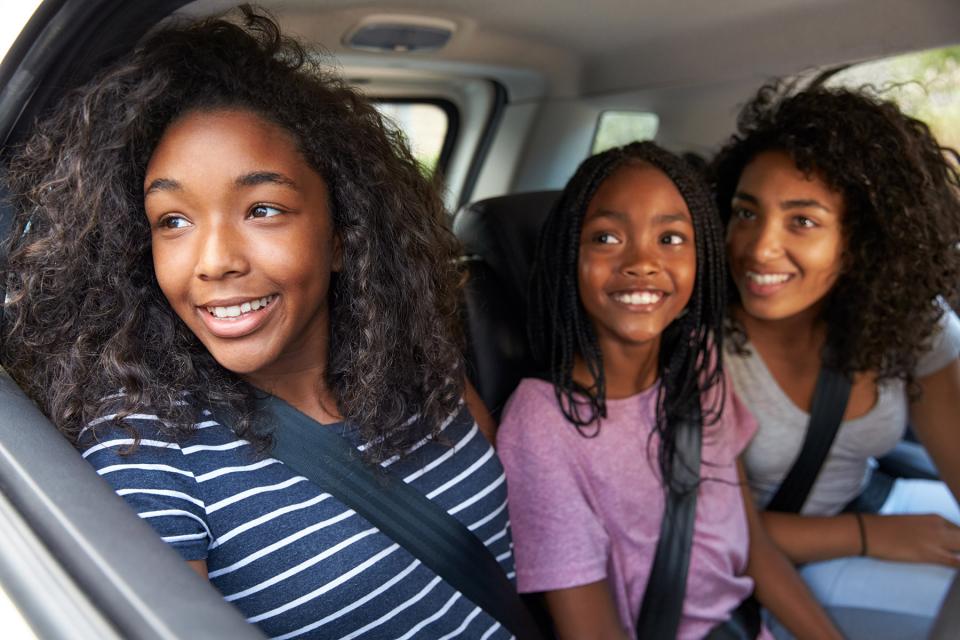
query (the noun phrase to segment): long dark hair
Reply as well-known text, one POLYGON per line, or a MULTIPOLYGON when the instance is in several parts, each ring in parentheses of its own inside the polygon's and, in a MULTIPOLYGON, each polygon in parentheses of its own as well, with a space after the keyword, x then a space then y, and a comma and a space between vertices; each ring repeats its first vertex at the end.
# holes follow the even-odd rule
MULTIPOLYGON (((799 90, 795 83, 774 83, 763 86, 739 114, 737 131, 719 153, 712 166, 718 205, 724 224, 730 222, 732 197, 745 166, 763 151, 785 151, 801 171, 821 177, 829 187, 843 194, 845 210, 841 223, 846 245, 841 273, 826 300, 821 316, 828 328, 824 356, 832 365, 846 372, 871 371, 880 379, 904 379, 912 392, 913 372, 944 312, 939 295, 955 306, 960 292, 960 181, 957 152, 940 146, 925 123, 904 115, 894 103, 877 98, 866 89, 856 90, 818 86, 799 90)), ((734 344, 744 345, 742 330, 733 324, 734 344)), ((735 287, 729 287, 733 304, 739 300, 735 287)))
POLYGON ((676 439, 675 428, 679 421, 691 419, 695 410, 700 408, 704 425, 716 423, 723 408, 723 393, 714 394, 709 406, 701 407, 701 397, 714 386, 722 387, 721 346, 725 299, 725 266, 722 232, 712 199, 697 171, 682 159, 647 141, 612 149, 589 158, 580 165, 548 217, 540 237, 537 258, 532 271, 529 317, 529 335, 534 357, 551 378, 560 407, 568 420, 586 438, 599 432, 601 419, 606 417, 606 381, 601 352, 594 327, 581 302, 577 275, 581 229, 587 207, 600 185, 618 169, 630 163, 648 163, 667 175, 683 197, 693 218, 696 252, 696 276, 694 289, 685 312, 667 327, 662 337, 658 359, 659 387, 657 393, 655 431, 661 442, 657 457, 665 488, 673 485, 672 464, 676 439), (588 387, 577 383, 573 377, 575 358, 581 357, 593 382, 588 387))
POLYGON ((189 111, 242 108, 282 127, 294 137, 304 158, 327 182, 335 228, 343 246, 343 269, 332 282, 330 346, 327 379, 342 416, 376 444, 370 455, 382 459, 433 431, 457 408, 463 388, 462 340, 457 311, 460 276, 456 262, 458 244, 444 225, 444 207, 399 135, 386 127, 375 108, 331 72, 299 43, 283 36, 274 20, 245 8, 238 24, 222 18, 166 27, 152 34, 131 54, 76 91, 45 120, 7 166, 5 178, 16 211, 8 257, 0 273, 10 288, 2 356, 4 366, 69 439, 74 440, 84 425, 108 412, 123 417, 149 408, 175 433, 189 435, 200 409, 212 405, 237 415, 236 433, 256 439, 251 419, 255 390, 218 364, 170 308, 156 282, 142 188, 146 165, 167 126, 189 111), (423 418, 410 427, 397 428, 416 413, 423 418))

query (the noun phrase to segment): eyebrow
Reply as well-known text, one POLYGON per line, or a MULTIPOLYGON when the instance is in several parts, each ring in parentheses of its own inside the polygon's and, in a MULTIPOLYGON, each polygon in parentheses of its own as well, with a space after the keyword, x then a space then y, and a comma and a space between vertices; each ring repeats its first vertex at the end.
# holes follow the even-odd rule
MULTIPOLYGON (((297 185, 294 180, 282 174, 274 172, 252 172, 240 176, 236 178, 235 183, 237 187, 247 187, 256 186, 262 184, 276 184, 290 187, 296 189, 297 185)), ((183 188, 180 182, 167 178, 159 178, 152 181, 146 189, 145 196, 155 192, 164 191, 181 191, 183 188)))
MULTIPOLYGON (((831 209, 822 203, 815 199, 793 199, 779 202, 780 208, 785 210, 811 207, 818 208, 828 213, 832 213, 831 209)), ((759 205, 759 200, 754 196, 745 192, 739 191, 734 194, 734 200, 741 200, 755 205, 759 205)))
POLYGON ((248 173, 238 177, 234 183, 239 187, 247 187, 256 186, 262 184, 275 184, 290 187, 296 189, 297 185, 294 180, 282 174, 275 172, 265 172, 261 171, 248 173))
POLYGON ((182 185, 176 180, 164 178, 159 178, 152 181, 146 189, 144 195, 147 196, 154 192, 163 191, 178 191, 182 190, 182 185))
MULTIPOLYGON (((659 225, 668 224, 678 222, 692 223, 690 216, 684 213, 678 212, 673 213, 659 214, 654 217, 652 223, 659 225)), ((628 217, 623 212, 605 209, 600 209, 593 214, 592 218, 606 217, 622 221, 628 217)))

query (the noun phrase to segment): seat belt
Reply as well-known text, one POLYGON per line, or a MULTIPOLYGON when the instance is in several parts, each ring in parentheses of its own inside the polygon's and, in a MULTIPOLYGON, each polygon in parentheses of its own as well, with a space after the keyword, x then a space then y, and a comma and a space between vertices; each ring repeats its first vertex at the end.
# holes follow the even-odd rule
MULTIPOLYGON (((668 490, 658 543, 636 626, 637 640, 676 638, 682 614, 692 545, 699 485, 702 441, 702 418, 698 407, 695 415, 678 427, 673 462, 675 481, 668 490), (685 491, 677 491, 674 484, 689 488, 685 491)), ((759 635, 761 628, 760 606, 752 596, 745 599, 731 614, 729 619, 711 629, 704 640, 753 640, 759 635)))
POLYGON ((636 625, 636 637, 641 640, 676 638, 685 596, 700 477, 702 434, 702 421, 699 405, 694 415, 677 425, 675 449, 672 459, 674 481, 667 486, 665 505, 657 547, 636 625))
POLYGON ((803 507, 833 443, 847 405, 852 384, 850 378, 836 370, 823 366, 820 371, 814 392, 807 432, 801 450, 777 491, 766 507, 768 511, 799 513, 803 507))
POLYGON ((354 510, 495 619, 520 640, 541 638, 536 624, 501 567, 484 544, 460 522, 411 486, 382 467, 365 464, 352 444, 332 429, 325 427, 278 398, 270 396, 259 405, 275 422, 273 456, 354 510))

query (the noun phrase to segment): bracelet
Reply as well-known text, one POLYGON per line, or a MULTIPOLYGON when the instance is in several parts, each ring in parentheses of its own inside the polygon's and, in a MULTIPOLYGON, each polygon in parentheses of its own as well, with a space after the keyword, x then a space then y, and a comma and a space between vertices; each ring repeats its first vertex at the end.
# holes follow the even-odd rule
POLYGON ((861 544, 860 556, 867 556, 868 549, 865 525, 862 514, 858 512, 854 512, 853 514, 856 518, 858 524, 861 544))

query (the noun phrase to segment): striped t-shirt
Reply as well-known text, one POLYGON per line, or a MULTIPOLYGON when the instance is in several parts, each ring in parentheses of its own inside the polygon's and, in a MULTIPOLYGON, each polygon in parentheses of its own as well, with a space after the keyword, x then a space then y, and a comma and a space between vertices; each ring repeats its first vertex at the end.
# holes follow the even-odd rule
MULTIPOLYGON (((206 560, 210 581, 252 622, 272 638, 510 638, 510 632, 359 515, 274 458, 256 454, 254 447, 206 413, 189 440, 177 443, 162 434, 157 416, 138 414, 125 418, 141 433, 140 447, 127 456, 120 453, 132 444, 129 433, 109 424, 112 415, 96 420, 97 443, 82 437, 83 455, 145 521, 188 560, 206 560)), ((447 423, 438 439, 421 441, 403 459, 389 459, 381 463, 466 525, 492 552, 511 581, 515 579, 504 472, 494 452, 465 407, 447 423)), ((317 428, 334 428, 349 438, 352 434, 341 424, 317 428)))

